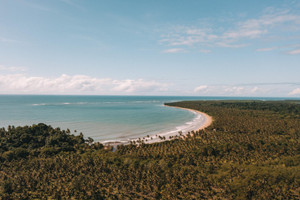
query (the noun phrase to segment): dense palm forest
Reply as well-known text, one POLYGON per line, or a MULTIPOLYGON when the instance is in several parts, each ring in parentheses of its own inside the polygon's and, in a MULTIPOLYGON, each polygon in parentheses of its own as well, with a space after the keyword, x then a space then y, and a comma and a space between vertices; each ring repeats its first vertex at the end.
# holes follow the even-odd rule
POLYGON ((71 135, 69 130, 65 131, 43 124, 21 127, 10 127, 0 129, 0 199, 300 199, 300 102, 294 101, 267 102, 259 101, 190 101, 186 102, 168 103, 167 105, 191 108, 205 112, 212 116, 214 120, 212 125, 205 130, 193 133, 184 138, 180 136, 173 140, 159 143, 121 146, 114 152, 97 143, 92 143, 91 137, 85 140, 82 134, 78 136, 71 135))

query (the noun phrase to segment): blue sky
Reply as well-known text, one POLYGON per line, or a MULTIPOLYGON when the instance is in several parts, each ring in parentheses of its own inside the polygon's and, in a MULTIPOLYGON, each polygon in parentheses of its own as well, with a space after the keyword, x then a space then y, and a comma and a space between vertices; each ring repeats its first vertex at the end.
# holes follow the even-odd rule
POLYGON ((83 94, 106 95, 180 95, 213 96, 273 96, 300 97, 300 1, 268 0, 264 1, 212 0, 208 1, 192 0, 183 1, 179 0, 150 1, 142 0, 44 0, 0 0, 0 94, 83 94))

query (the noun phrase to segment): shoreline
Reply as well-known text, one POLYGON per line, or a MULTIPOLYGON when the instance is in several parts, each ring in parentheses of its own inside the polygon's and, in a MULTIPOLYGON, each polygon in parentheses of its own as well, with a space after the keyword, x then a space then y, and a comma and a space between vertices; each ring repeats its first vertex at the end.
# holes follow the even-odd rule
POLYGON ((196 110, 188 108, 186 108, 175 106, 164 105, 164 106, 169 107, 173 107, 175 108, 187 110, 195 113, 198 113, 204 116, 206 119, 203 125, 202 125, 198 128, 196 130, 192 130, 189 132, 193 131, 195 132, 201 130, 202 130, 206 128, 212 124, 213 120, 213 118, 209 115, 203 112, 196 110))
POLYGON ((187 110, 194 113, 196 115, 194 119, 190 122, 186 122, 191 124, 191 125, 184 129, 180 128, 181 126, 177 127, 170 131, 166 132, 158 133, 151 135, 148 137, 146 136, 129 140, 126 142, 116 141, 112 141, 105 143, 101 143, 105 146, 112 146, 114 150, 116 149, 118 145, 127 145, 131 143, 140 144, 142 143, 149 144, 160 142, 168 141, 176 138, 176 136, 180 137, 184 137, 189 133, 194 132, 205 129, 206 128, 212 124, 213 120, 213 118, 207 114, 203 112, 192 109, 175 106, 164 105, 164 106, 174 108, 180 109, 187 110))

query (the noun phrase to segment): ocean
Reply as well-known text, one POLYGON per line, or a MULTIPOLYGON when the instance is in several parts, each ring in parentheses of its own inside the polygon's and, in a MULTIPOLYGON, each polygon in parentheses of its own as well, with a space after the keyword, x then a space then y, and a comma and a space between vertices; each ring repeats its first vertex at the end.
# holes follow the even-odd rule
POLYGON ((74 135, 78 134, 82 132, 85 138, 90 137, 98 142, 119 141, 126 141, 159 133, 177 130, 179 127, 183 128, 190 125, 196 114, 186 110, 162 106, 166 102, 170 102, 186 100, 212 100, 237 99, 281 100, 285 98, 249 98, 227 97, 202 97, 158 96, 79 96, 47 95, 0 95, 0 127, 8 128, 8 125, 21 126, 42 123, 63 129, 69 128, 74 135))

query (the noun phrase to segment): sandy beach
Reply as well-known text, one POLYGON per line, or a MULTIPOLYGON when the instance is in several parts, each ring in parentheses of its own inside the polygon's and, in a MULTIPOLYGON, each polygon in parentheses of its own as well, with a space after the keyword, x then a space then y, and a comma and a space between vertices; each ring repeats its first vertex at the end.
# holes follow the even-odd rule
POLYGON ((191 109, 174 106, 172 106, 164 105, 164 106, 178 109, 182 109, 187 110, 194 113, 195 114, 195 118, 191 121, 177 127, 169 131, 165 132, 159 132, 153 135, 147 136, 140 138, 133 139, 126 142, 116 141, 111 141, 106 143, 102 143, 106 146, 112 146, 114 151, 115 149, 116 151, 117 146, 123 144, 121 145, 126 145, 131 143, 129 142, 135 142, 133 143, 140 144, 143 140, 143 143, 148 144, 167 141, 167 140, 171 140, 175 138, 176 136, 180 137, 184 137, 189 133, 193 131, 195 132, 204 129, 209 126, 210 126, 213 121, 213 118, 207 114, 203 112, 191 109))
POLYGON ((177 136, 183 137, 185 136, 190 132, 194 131, 195 132, 199 130, 205 129, 206 127, 210 126, 213 120, 211 116, 207 115, 206 113, 191 109, 174 106, 170 106, 166 105, 165 106, 174 108, 187 110, 194 113, 196 115, 193 121, 187 123, 181 126, 179 126, 170 131, 166 132, 158 133, 154 135, 148 136, 150 137, 145 137, 132 140, 130 141, 136 142, 140 142, 138 141, 143 140, 143 142, 148 144, 152 143, 161 142, 168 140, 174 139, 176 135, 177 136))
POLYGON ((196 131, 204 129, 209 126, 210 126, 213 121, 213 118, 207 114, 203 112, 187 108, 185 108, 174 106, 172 106, 164 105, 168 107, 172 107, 182 109, 189 110, 189 111, 198 113, 204 116, 205 116, 206 119, 204 124, 198 127, 198 128, 194 130, 192 131, 196 131))

